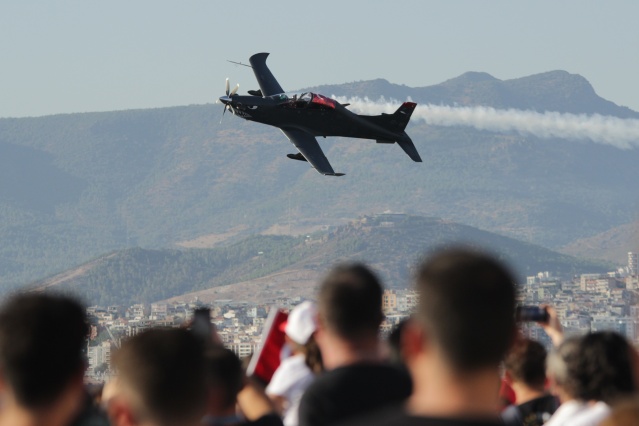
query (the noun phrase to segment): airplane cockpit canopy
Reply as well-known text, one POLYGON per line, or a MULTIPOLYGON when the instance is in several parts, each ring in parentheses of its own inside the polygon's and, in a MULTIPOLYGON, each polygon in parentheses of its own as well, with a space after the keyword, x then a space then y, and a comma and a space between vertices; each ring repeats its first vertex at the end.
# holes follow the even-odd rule
POLYGON ((273 98, 277 100, 280 106, 299 109, 300 108, 327 109, 335 109, 336 101, 321 95, 309 92, 304 92, 302 93, 294 93, 290 94, 284 93, 272 96, 273 98))

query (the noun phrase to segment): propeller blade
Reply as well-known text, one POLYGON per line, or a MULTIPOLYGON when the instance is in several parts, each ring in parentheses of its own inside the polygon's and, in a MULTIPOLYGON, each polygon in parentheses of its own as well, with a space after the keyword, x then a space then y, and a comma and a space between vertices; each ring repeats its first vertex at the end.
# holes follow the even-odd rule
POLYGON ((237 84, 234 89, 230 92, 229 96, 232 96, 236 94, 240 86, 241 85, 237 84))
POLYGON ((229 96, 230 88, 229 78, 226 78, 225 92, 227 96, 229 96))
POLYGON ((225 113, 228 107, 228 105, 225 105, 223 111, 222 117, 220 121, 220 125, 221 124, 225 113))

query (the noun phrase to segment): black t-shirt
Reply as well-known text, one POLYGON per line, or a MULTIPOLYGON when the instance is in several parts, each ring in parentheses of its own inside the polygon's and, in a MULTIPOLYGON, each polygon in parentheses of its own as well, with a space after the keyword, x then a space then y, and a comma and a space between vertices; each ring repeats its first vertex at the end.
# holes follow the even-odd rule
POLYGON ((320 375, 305 392, 301 400, 299 408, 299 426, 327 426, 387 405, 394 405, 404 400, 411 394, 412 386, 409 374, 404 370, 389 364, 367 364, 361 363, 338 368, 320 375))
POLYGON ((390 408, 360 416, 340 425, 341 426, 503 426, 503 424, 497 416, 493 418, 455 418, 425 417, 409 415, 403 410, 401 406, 395 406, 390 408))
POLYGON ((263 416, 258 419, 254 421, 246 421, 243 426, 283 426, 283 422, 280 416, 273 414, 270 414, 263 416))
POLYGON ((507 426, 540 426, 544 424, 557 409, 559 405, 559 401, 552 395, 546 395, 515 406, 510 406, 502 413, 502 419, 507 426))
POLYGON ((242 419, 236 416, 232 416, 220 419, 221 418, 215 418, 211 416, 206 416, 200 424, 208 426, 283 426, 283 422, 280 416, 276 414, 267 414, 253 421, 242 419))

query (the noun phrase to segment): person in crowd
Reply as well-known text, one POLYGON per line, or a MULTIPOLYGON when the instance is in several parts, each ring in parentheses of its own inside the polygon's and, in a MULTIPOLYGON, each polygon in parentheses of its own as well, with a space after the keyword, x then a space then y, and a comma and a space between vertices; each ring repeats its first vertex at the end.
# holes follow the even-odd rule
POLYGON ((77 414, 84 400, 83 378, 86 366, 82 353, 88 333, 88 325, 84 308, 76 301, 67 297, 41 293, 25 293, 11 297, 0 310, 0 425, 15 426, 27 425, 56 426, 67 425, 77 414))
POLYGON ((218 346, 207 351, 206 355, 207 403, 206 415, 202 423, 207 425, 238 424, 243 421, 236 411, 237 400, 237 396, 244 385, 244 374, 242 364, 238 357, 228 349, 218 346))
POLYGON ((502 264, 486 254, 462 248, 439 251, 424 261, 417 272, 416 285, 420 299, 415 315, 405 326, 402 333, 402 348, 407 367, 413 379, 414 391, 405 404, 388 408, 354 420, 348 425, 446 425, 450 426, 501 425, 497 409, 500 384, 499 373, 501 361, 511 345, 516 332, 515 315, 515 284, 512 276, 502 264))
POLYGON ((187 329, 149 329, 125 341, 120 349, 114 353, 112 359, 117 375, 113 382, 106 385, 103 396, 112 426, 130 426, 137 425, 160 426, 178 426, 199 425, 206 411, 206 400, 207 386, 204 355, 202 342, 187 329))
POLYGON ((499 396, 498 401, 498 411, 502 413, 506 409, 511 405, 515 404, 516 399, 514 391, 512 388, 504 378, 500 382, 499 396))
POLYGON ((385 360, 383 346, 379 334, 379 328, 383 319, 382 306, 382 286, 373 272, 363 264, 354 263, 338 265, 330 271, 321 284, 318 299, 318 318, 316 340, 320 348, 326 372, 316 378, 303 395, 299 409, 299 425, 304 426, 321 426, 331 424, 384 405, 401 402, 409 396, 411 391, 410 377, 403 371, 385 360))
POLYGON ((206 351, 206 377, 208 386, 206 415, 202 421, 202 425, 213 426, 283 426, 282 421, 273 404, 260 387, 250 379, 245 378, 244 370, 241 361, 231 350, 218 346, 206 351))
POLYGON ((633 349, 623 337, 613 332, 594 332, 584 336, 567 339, 549 358, 548 373, 554 391, 563 403, 546 424, 550 426, 582 426, 597 425, 610 414, 610 405, 636 393, 633 365, 633 349))
POLYGON ((393 328, 388 337, 386 342, 387 346, 389 360, 397 365, 404 366, 404 362, 401 351, 401 340, 402 330, 406 324, 406 320, 402 320, 393 328))
POLYGON ((68 426, 108 426, 110 425, 108 417, 102 405, 103 384, 90 384, 85 386, 85 392, 80 412, 68 426))
POLYGON ((287 346, 291 349, 292 354, 283 360, 265 390, 283 417, 285 426, 298 426, 298 412, 299 402, 304 392, 313 381, 316 374, 322 372, 321 355, 313 336, 316 330, 316 319, 317 313, 316 304, 310 301, 305 301, 294 308, 289 315, 284 328, 287 346))
POLYGON ((546 350, 539 342, 522 337, 515 344, 506 357, 504 363, 505 371, 504 378, 514 391, 515 397, 515 403, 507 408, 502 414, 502 418, 507 426, 542 426, 556 410, 560 404, 557 398, 546 391, 547 382, 546 375, 546 350))

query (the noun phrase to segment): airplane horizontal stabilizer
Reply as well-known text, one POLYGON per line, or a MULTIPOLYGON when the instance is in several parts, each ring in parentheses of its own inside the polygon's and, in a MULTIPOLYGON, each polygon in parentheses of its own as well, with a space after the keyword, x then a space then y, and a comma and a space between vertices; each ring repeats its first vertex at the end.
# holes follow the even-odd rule
POLYGON ((408 135, 404 133, 404 137, 396 141, 400 146, 413 161, 418 162, 423 162, 414 144, 408 135))

